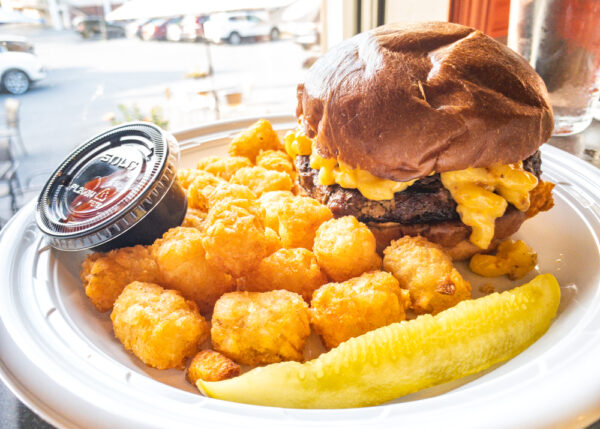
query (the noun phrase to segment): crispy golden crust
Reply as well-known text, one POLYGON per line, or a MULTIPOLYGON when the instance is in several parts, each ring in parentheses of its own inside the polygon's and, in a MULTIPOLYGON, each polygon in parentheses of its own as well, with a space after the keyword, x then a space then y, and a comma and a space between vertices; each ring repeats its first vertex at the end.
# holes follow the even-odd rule
POLYGON ((332 348, 349 339, 363 334, 369 331, 395 322, 399 322, 405 319, 405 308, 408 304, 409 299, 406 293, 399 287, 398 282, 391 274, 380 271, 372 271, 342 283, 328 283, 314 292, 310 310, 312 326, 321 337, 328 348, 332 348))
POLYGON ((268 256, 282 248, 281 240, 278 234, 273 230, 271 228, 265 227, 266 249, 266 256, 268 256))
POLYGON ((223 200, 212 206, 205 222, 206 235, 203 240, 203 245, 206 251, 209 262, 217 268, 237 277, 253 270, 267 254, 272 244, 272 238, 266 236, 264 222, 264 211, 257 202, 248 200, 223 200))
POLYGON ((234 292, 223 295, 216 303, 212 319, 211 335, 213 348, 239 363, 254 366, 290 360, 302 361, 302 354, 306 339, 310 333, 308 306, 298 294, 283 290, 277 290, 268 292, 234 292))
POLYGON ((235 377, 241 374, 241 367, 230 359, 218 352, 211 350, 202 350, 193 358, 188 367, 186 373, 186 378, 191 384, 196 385, 196 382, 200 379, 204 381, 219 381, 235 377))
POLYGON ((265 210, 265 224, 278 233, 281 239, 282 246, 286 248, 297 248, 301 247, 312 251, 316 231, 322 223, 332 218, 333 215, 329 209, 312 198, 295 196, 290 193, 267 193, 259 198, 259 202, 265 210))
POLYGON ((246 167, 237 171, 233 176, 230 181, 233 184, 239 184, 247 186, 253 193, 259 196, 266 192, 275 191, 290 191, 292 188, 292 178, 286 173, 273 170, 268 170, 262 167, 246 167))
POLYGON ((177 172, 177 179, 183 188, 187 190, 193 181, 198 177, 204 174, 202 170, 194 169, 179 169, 177 172))
POLYGON ((275 150, 267 150, 259 154, 256 159, 256 165, 265 168, 265 169, 279 171, 287 174, 293 178, 295 174, 294 166, 291 159, 286 152, 275 150))
POLYGON ((241 156, 249 158, 251 162, 255 162, 256 158, 261 151, 272 150, 284 150, 283 146, 277 134, 273 129, 269 121, 261 119, 239 134, 234 137, 229 147, 229 155, 234 156, 241 156))
POLYGON ((200 344, 209 338, 209 326, 205 319, 201 316, 193 302, 185 300, 178 292, 164 289, 156 284, 137 282, 133 282, 126 287, 116 301, 111 316, 115 336, 122 342, 126 349, 130 351, 146 364, 158 369, 177 368, 183 368, 185 360, 195 354, 200 344))
POLYGON ((204 228, 204 221, 207 215, 205 211, 188 207, 187 211, 181 226, 186 227, 192 227, 202 231, 204 228))
POLYGON ((507 274, 510 280, 517 280, 522 278, 529 272, 534 269, 537 263, 537 253, 523 241, 506 240, 499 245, 495 255, 487 254, 477 254, 472 257, 469 264, 469 268, 476 274, 487 277, 495 277, 507 274))
POLYGON ((223 294, 235 289, 235 282, 229 275, 214 267, 207 262, 206 255, 202 242, 205 234, 194 228, 178 227, 170 230, 164 234, 162 239, 157 240, 152 247, 152 251, 160 270, 162 284, 166 287, 180 291, 185 297, 194 301, 203 314, 210 314, 217 299, 223 294))
POLYGON ((412 307, 417 314, 429 313, 436 314, 455 305, 460 301, 471 298, 471 286, 453 266, 451 258, 443 252, 439 245, 432 243, 421 237, 412 237, 406 236, 398 240, 394 241, 384 251, 383 265, 385 270, 391 272, 399 282, 400 286, 410 292, 412 307))
POLYGON ((372 233, 366 225, 361 223, 353 216, 346 216, 341 218, 328 220, 321 225, 316 232, 313 250, 319 264, 331 280, 339 282, 358 276, 364 272, 381 268, 381 259, 376 252, 376 240, 372 233))
POLYGON ((204 211, 208 211, 209 205, 208 195, 220 184, 226 183, 224 180, 212 174, 202 170, 198 170, 194 179, 189 186, 187 191, 188 197, 188 207, 195 208, 204 211))
POLYGON ((321 271, 312 252, 303 248, 295 249, 281 249, 262 260, 256 269, 239 279, 238 288, 242 290, 261 292, 282 289, 297 293, 303 297, 309 303, 314 291, 327 282, 327 278, 321 271))
MULTIPOLYGON (((269 216, 273 217, 276 213, 274 209, 278 204, 284 204, 286 200, 294 197, 294 194, 290 191, 268 191, 270 192, 263 193, 258 200, 263 207, 266 211, 267 216, 266 221, 269 221, 269 216)), ((275 226, 277 229, 277 222, 274 218, 275 223, 272 225, 270 224, 266 226, 272 227, 275 226)))
POLYGON ((225 180, 229 180, 238 169, 245 167, 251 167, 252 163, 247 157, 235 156, 230 157, 226 156, 212 156, 210 157, 206 157, 199 160, 197 165, 197 169, 206 171, 225 180))
POLYGON ((115 301, 126 285, 134 281, 155 282, 159 280, 159 272, 158 267, 151 254, 149 246, 138 246, 116 249, 104 254, 100 253, 90 254, 82 264, 81 279, 85 288, 86 294, 98 311, 104 312, 111 309, 115 301))
POLYGON ((256 196, 249 188, 243 185, 227 183, 221 183, 207 195, 209 206, 213 206, 218 202, 226 200, 235 200, 239 199, 246 200, 255 200, 256 196))
POLYGON ((554 202, 552 194, 552 191, 554 187, 554 183, 539 180, 537 185, 530 193, 530 206, 526 213, 528 219, 536 215, 540 212, 550 210, 554 206, 554 202))

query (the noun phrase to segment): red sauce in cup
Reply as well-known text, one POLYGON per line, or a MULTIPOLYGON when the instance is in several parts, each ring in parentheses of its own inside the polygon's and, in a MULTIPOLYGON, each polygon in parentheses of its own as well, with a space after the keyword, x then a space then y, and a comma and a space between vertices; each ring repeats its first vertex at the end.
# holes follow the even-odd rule
POLYGON ((51 245, 62 250, 80 250, 89 248, 102 251, 138 244, 150 244, 170 228, 180 224, 185 214, 187 203, 184 191, 176 180, 176 173, 178 161, 178 147, 173 137, 154 125, 147 123, 134 123, 120 126, 101 134, 82 145, 69 155, 47 182, 38 199, 37 223, 51 245))
POLYGON ((70 203, 70 213, 65 222, 77 221, 95 217, 102 211, 108 208, 118 202, 119 190, 123 189, 124 181, 126 174, 126 170, 120 170, 105 177, 96 177, 83 185, 78 196, 70 203))

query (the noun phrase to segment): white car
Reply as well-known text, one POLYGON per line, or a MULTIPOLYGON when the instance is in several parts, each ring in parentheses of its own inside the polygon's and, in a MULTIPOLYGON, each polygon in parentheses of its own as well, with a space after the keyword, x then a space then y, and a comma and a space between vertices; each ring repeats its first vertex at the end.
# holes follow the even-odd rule
POLYGON ((0 36, 0 82, 4 90, 12 94, 16 95, 25 93, 33 83, 46 77, 45 71, 35 53, 32 45, 24 38, 16 36, 3 36, 0 36))
POLYGON ((246 38, 257 38, 268 37, 272 40, 278 40, 281 32, 275 25, 260 17, 258 14, 250 12, 224 12, 213 14, 204 24, 204 32, 205 38, 213 42, 217 43, 225 41, 233 45, 238 45, 246 38))
POLYGON ((167 24, 166 29, 166 39, 170 41, 174 41, 178 42, 182 40, 182 32, 183 34, 182 25, 183 17, 173 20, 167 24))

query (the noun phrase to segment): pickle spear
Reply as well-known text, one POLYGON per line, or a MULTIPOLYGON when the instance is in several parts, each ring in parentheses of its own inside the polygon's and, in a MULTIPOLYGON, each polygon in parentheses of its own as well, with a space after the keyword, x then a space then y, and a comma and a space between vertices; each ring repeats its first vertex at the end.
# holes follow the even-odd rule
POLYGON ((434 316, 423 315, 414 320, 396 323, 351 339, 313 360, 305 363, 283 362, 254 369, 238 377, 223 381, 213 382, 197 381, 198 388, 210 397, 243 403, 293 408, 343 408, 376 405, 422 389, 482 371, 497 363, 505 361, 517 355, 533 343, 546 332, 556 314, 560 299, 560 288, 553 275, 545 274, 520 287, 500 294, 496 293, 474 300, 462 301, 457 305, 434 316))

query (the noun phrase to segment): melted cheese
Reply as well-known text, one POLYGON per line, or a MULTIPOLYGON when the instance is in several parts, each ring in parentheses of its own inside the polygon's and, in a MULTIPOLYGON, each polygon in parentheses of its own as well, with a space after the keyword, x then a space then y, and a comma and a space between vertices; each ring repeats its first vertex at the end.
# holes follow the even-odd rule
POLYGON ((407 182, 398 182, 386 179, 378 178, 367 171, 352 167, 340 161, 333 159, 328 159, 322 158, 314 150, 310 157, 310 164, 311 168, 320 170, 318 178, 320 184, 327 186, 335 183, 344 188, 357 189, 362 195, 371 200, 390 200, 394 198, 394 193, 403 191, 415 182, 415 180, 407 182))
POLYGON ((310 155, 312 151, 312 147, 313 141, 308 137, 301 130, 297 130, 293 132, 291 131, 286 134, 284 138, 284 146, 286 151, 291 158, 295 160, 296 156, 303 155, 310 155))
POLYGON ((386 179, 378 178, 367 171, 352 167, 342 162, 335 159, 327 159, 320 156, 312 148, 313 141, 309 138, 300 129, 287 134, 284 139, 285 150, 292 159, 299 155, 310 155, 310 167, 319 171, 318 179, 319 184, 327 186, 337 184, 344 188, 357 189, 365 197, 372 200, 388 200, 393 199, 394 193, 403 191, 415 182, 415 180, 407 182, 398 182, 386 179))
POLYGON ((537 184, 537 178, 532 174, 525 171, 520 164, 501 165, 485 168, 469 168, 465 170, 446 172, 440 174, 442 183, 450 192, 457 205, 457 210, 463 223, 470 226, 473 230, 469 240, 482 249, 488 248, 494 236, 495 220, 503 215, 509 202, 522 211, 526 211, 530 205, 529 193, 537 184))
MULTIPOLYGON (((482 249, 488 248, 494 236, 495 220, 503 215, 509 202, 519 210, 526 211, 530 206, 529 193, 536 187, 538 180, 534 175, 523 170, 521 163, 501 165, 484 168, 468 168, 463 170, 440 173, 443 186, 449 190, 457 205, 457 211, 463 223, 470 226, 473 230, 469 240, 482 249)), ((287 134, 285 138, 285 149, 292 159, 299 155, 310 155, 310 167, 319 170, 318 182, 326 186, 337 184, 344 188, 357 189, 367 198, 373 200, 392 200, 395 193, 405 190, 417 180, 398 182, 377 177, 367 171, 352 167, 336 159, 325 159, 313 150, 313 141, 299 130, 287 134)))

